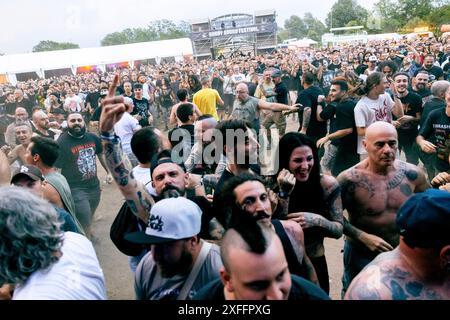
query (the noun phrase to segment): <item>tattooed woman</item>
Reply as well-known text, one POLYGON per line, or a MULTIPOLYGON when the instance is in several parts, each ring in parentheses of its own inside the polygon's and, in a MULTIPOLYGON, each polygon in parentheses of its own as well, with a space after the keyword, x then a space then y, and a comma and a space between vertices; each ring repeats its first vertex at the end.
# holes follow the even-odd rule
POLYGON ((341 237, 343 232, 343 218, 339 184, 334 177, 320 174, 320 166, 317 147, 313 140, 303 134, 295 132, 289 132, 280 139, 279 149, 280 163, 279 170, 288 169, 296 178, 295 186, 289 197, 288 214, 287 218, 299 222, 304 231, 304 236, 306 252, 315 268, 322 289, 329 294, 329 278, 323 243, 324 237, 329 237, 337 239, 341 237))

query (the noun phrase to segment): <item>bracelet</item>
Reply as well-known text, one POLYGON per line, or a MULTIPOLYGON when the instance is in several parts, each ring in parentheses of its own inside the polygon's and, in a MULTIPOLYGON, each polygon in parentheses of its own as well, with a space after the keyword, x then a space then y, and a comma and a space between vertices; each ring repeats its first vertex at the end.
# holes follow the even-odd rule
POLYGON ((203 186, 204 185, 203 182, 203 176, 200 180, 199 185, 198 183, 195 187, 194 185, 194 189, 196 189, 203 186))
POLYGON ((120 137, 115 135, 109 136, 105 136, 102 134, 101 133, 100 137, 102 140, 109 141, 115 144, 120 143, 120 137))
POLYGON ((101 131, 100 135, 102 136, 100 137, 110 137, 115 136, 115 134, 114 130, 109 130, 111 131, 101 131))
POLYGON ((289 198, 289 193, 287 193, 283 191, 280 190, 278 193, 279 198, 286 200, 289 198))

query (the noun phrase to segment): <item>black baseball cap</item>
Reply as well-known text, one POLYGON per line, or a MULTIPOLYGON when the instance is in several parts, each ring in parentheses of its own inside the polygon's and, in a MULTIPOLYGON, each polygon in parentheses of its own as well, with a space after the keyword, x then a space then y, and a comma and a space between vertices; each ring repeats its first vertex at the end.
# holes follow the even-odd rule
POLYGON ((11 184, 13 184, 21 177, 25 176, 35 181, 39 181, 38 180, 42 181, 45 179, 44 178, 41 171, 37 166, 31 165, 22 165, 17 173, 15 173, 11 179, 11 184))

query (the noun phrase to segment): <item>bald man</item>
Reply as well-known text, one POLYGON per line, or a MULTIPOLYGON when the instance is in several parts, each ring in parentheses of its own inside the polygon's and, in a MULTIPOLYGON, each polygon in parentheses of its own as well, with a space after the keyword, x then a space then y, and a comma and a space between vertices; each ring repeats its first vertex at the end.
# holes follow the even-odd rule
POLYGON ((246 120, 250 122, 258 134, 259 130, 259 114, 260 110, 267 110, 276 112, 287 111, 294 111, 298 109, 297 105, 289 106, 284 104, 267 102, 267 101, 258 99, 249 95, 247 85, 244 83, 239 83, 236 88, 236 98, 234 102, 233 109, 230 117, 234 119, 239 119, 246 120))
POLYGON ((343 295, 354 277, 370 262, 380 253, 393 250, 399 243, 399 235, 396 229, 395 222, 397 211, 402 205, 413 193, 422 192, 430 187, 423 171, 416 166, 396 159, 398 144, 397 132, 394 126, 386 122, 379 121, 372 124, 367 128, 363 144, 369 156, 353 167, 343 172, 337 177, 342 189, 341 192, 343 204, 348 214, 348 221, 344 219, 344 232, 346 239, 344 250, 344 260, 343 295))
POLYGON ((34 126, 33 132, 38 135, 47 138, 54 139, 55 135, 55 132, 51 131, 49 125, 49 118, 47 114, 42 110, 39 110, 33 113, 32 119, 34 126))

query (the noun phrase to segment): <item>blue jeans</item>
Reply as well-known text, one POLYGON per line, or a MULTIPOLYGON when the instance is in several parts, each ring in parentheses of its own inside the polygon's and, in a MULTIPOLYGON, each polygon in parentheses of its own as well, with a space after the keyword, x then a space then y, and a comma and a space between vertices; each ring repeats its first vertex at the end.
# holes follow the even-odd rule
POLYGON ((347 240, 346 239, 344 247, 344 253, 343 257, 344 261, 344 270, 342 280, 342 290, 341 294, 342 298, 343 298, 352 280, 360 273, 362 269, 374 259, 378 254, 377 252, 372 252, 366 247, 362 244, 358 245, 347 240))

